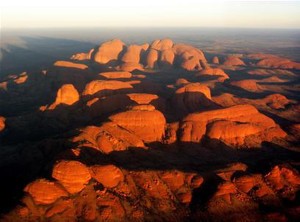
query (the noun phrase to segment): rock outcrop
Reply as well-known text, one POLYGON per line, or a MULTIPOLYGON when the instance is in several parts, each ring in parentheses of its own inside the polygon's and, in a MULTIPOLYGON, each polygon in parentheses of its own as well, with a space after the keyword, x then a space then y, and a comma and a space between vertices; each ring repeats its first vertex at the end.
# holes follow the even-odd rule
POLYGON ((261 92, 262 90, 261 86, 257 83, 257 80, 251 79, 246 79, 248 80, 232 81, 230 84, 237 87, 245 90, 251 92, 261 92))
POLYGON ((212 60, 212 63, 215 64, 219 64, 219 58, 216 56, 214 56, 212 60))
POLYGON ((66 161, 65 160, 58 162, 54 167, 52 173, 52 177, 58 181, 70 194, 74 194, 79 192, 84 188, 91 178, 91 176, 88 168, 83 164, 77 161, 66 161))
POLYGON ((0 117, 0 132, 4 130, 5 128, 5 118, 1 116, 0 117))
POLYGON ((213 103, 211 99, 210 89, 206 86, 200 83, 189 83, 176 90, 175 94, 172 99, 172 103, 179 115, 186 115, 186 114, 198 111, 205 109, 203 108, 213 107, 213 103))
POLYGON ((160 141, 164 134, 166 121, 164 115, 160 112, 156 110, 154 106, 150 105, 139 105, 135 106, 130 110, 113 115, 109 117, 110 120, 118 125, 123 128, 133 133, 146 142, 151 142, 160 141))
POLYGON ((82 64, 66 61, 56 61, 54 64, 54 66, 68 68, 74 68, 84 70, 84 69, 88 69, 88 66, 84 64, 82 64))
POLYGON ((51 204, 61 197, 65 197, 69 194, 64 190, 62 186, 55 182, 52 182, 45 179, 39 179, 29 184, 25 187, 24 191, 30 194, 36 204, 51 204))
POLYGON ((205 136, 209 138, 218 140, 230 146, 239 147, 244 147, 259 146, 262 141, 270 141, 276 137, 285 137, 286 133, 270 118, 258 112, 256 108, 250 105, 239 105, 223 109, 198 113, 189 114, 183 121, 181 125, 181 141, 192 142, 199 142, 205 136))
POLYGON ((273 57, 271 58, 265 58, 259 61, 256 65, 260 67, 269 67, 273 68, 288 69, 295 69, 299 70, 300 68, 300 63, 292 62, 291 60, 278 57, 273 57))
POLYGON ((106 64, 110 62, 114 62, 118 61, 120 53, 122 52, 125 46, 125 45, 122 41, 118 39, 115 39, 110 41, 102 43, 99 47, 99 48, 95 50, 93 60, 98 63, 102 64, 106 64))
POLYGON ((114 92, 116 93, 127 92, 128 90, 133 88, 131 84, 130 83, 114 80, 95 80, 87 84, 84 90, 82 95, 86 96, 89 95, 93 95, 98 97, 110 95, 114 94, 114 92))
POLYGON ((117 167, 113 165, 107 165, 103 166, 95 165, 96 166, 92 166, 91 169, 92 176, 95 180, 103 185, 103 186, 108 188, 112 188, 116 187, 119 183, 124 181, 124 176, 121 170, 117 167))
POLYGON ((121 71, 117 72, 105 72, 99 73, 99 75, 106 78, 107 79, 125 79, 133 77, 131 76, 133 75, 129 72, 121 71))
POLYGON ((245 64, 239 57, 233 56, 228 56, 223 63, 223 65, 230 66, 245 66, 245 64))
POLYGON ((287 99, 284 95, 278 94, 273 94, 268 96, 263 99, 267 106, 271 107, 273 109, 284 109, 286 105, 290 104, 291 103, 289 99, 287 99))
POLYGON ((207 76, 205 75, 212 76, 218 76, 222 77, 223 81, 226 79, 229 79, 229 76, 224 72, 225 71, 219 68, 212 68, 208 67, 210 68, 206 68, 202 70, 197 74, 195 75, 198 76, 207 76))
POLYGON ((49 106, 49 109, 54 109, 59 105, 61 104, 70 106, 71 105, 72 105, 79 101, 80 97, 79 93, 78 92, 72 84, 64 84, 57 92, 56 98, 54 103, 49 106))
POLYGON ((87 127, 81 130, 81 132, 78 136, 73 139, 73 142, 80 143, 81 146, 88 147, 98 150, 104 153, 109 153, 113 151, 120 151, 125 150, 130 147, 138 147, 142 148, 145 147, 144 143, 139 137, 123 128, 119 127, 116 123, 109 122, 103 124, 100 127, 92 126, 87 127))
POLYGON ((85 53, 77 53, 73 55, 72 55, 70 59, 73 60, 80 60, 78 61, 84 60, 88 60, 92 59, 92 55, 94 51, 94 49, 91 49, 89 52, 85 53))

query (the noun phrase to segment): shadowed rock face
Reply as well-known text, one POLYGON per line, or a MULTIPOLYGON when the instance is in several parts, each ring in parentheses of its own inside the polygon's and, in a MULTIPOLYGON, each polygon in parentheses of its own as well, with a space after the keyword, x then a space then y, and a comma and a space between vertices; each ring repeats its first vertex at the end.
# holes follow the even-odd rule
POLYGON ((74 54, 69 61, 57 61, 48 69, 35 73, 26 72, 9 76, 0 83, 0 146, 1 194, 0 209, 3 214, 4 221, 214 221, 270 221, 283 220, 298 221, 299 215, 299 140, 300 136, 299 117, 299 87, 296 70, 284 70, 284 65, 267 63, 267 68, 258 68, 256 64, 266 59, 277 59, 282 57, 262 54, 228 56, 227 65, 220 64, 215 54, 227 58, 227 52, 208 51, 207 57, 213 64, 208 63, 203 51, 191 45, 176 43, 168 38, 141 45, 126 45, 120 40, 108 41, 85 53, 74 54))

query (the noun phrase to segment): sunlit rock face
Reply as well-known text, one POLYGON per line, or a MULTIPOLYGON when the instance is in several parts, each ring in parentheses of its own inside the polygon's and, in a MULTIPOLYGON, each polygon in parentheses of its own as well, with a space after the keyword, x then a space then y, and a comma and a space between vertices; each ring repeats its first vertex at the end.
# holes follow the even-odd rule
POLYGON ((49 181, 45 179, 39 179, 27 185, 24 190, 25 192, 29 193, 37 204, 51 204, 55 202, 59 198, 68 196, 68 194, 61 185, 57 184, 59 183, 49 181))
POLYGON ((84 90, 82 95, 85 96, 90 96, 94 95, 99 97, 107 95, 111 95, 120 90, 124 90, 125 91, 134 87, 129 83, 115 80, 95 80, 87 84, 84 90))
POLYGON ((103 72, 99 74, 101 76, 106 78, 107 79, 125 79, 133 77, 131 76, 133 75, 129 72, 121 71, 117 72, 103 72))
POLYGON ((117 186, 119 183, 124 181, 124 176, 121 170, 117 167, 113 165, 98 166, 96 165, 91 167, 92 177, 100 183, 105 187, 109 188, 113 188, 117 186))
POLYGON ((214 56, 212 60, 212 63, 215 64, 219 64, 219 58, 216 56, 214 56))
POLYGON ((285 137, 286 133, 270 118, 258 112, 258 111, 255 107, 248 105, 237 105, 229 108, 190 114, 183 119, 181 127, 181 141, 187 141, 198 142, 205 136, 211 139, 216 139, 221 141, 230 146, 238 147, 243 146, 249 147, 258 145, 263 141, 270 141, 276 137, 285 137))
POLYGON ((73 60, 77 60, 79 61, 84 60, 88 60, 92 59, 92 55, 94 51, 94 49, 91 49, 89 52, 85 53, 81 52, 83 53, 77 53, 73 55, 72 55, 70 59, 73 60))
POLYGON ((129 110, 125 112, 119 113, 109 117, 111 121, 131 132, 132 132, 144 141, 149 142, 160 141, 164 134, 165 127, 166 121, 164 116, 162 113, 155 109, 155 107, 151 105, 139 105, 133 107, 129 110))
POLYGON ((274 57, 272 58, 266 58, 259 61, 256 65, 262 67, 280 68, 285 69, 300 69, 300 63, 293 62, 290 60, 282 58, 278 58, 274 57))
POLYGON ((244 66, 245 64, 239 57, 233 56, 228 56, 223 63, 223 65, 230 66, 244 66))
POLYGON ((5 128, 5 118, 1 116, 0 117, 0 132, 4 130, 5 128))
POLYGON ((125 45, 121 40, 115 39, 116 40, 109 41, 101 44, 98 49, 95 50, 93 60, 98 63, 102 64, 106 64, 110 62, 118 60, 119 58, 120 53, 122 52, 125 45))
POLYGON ((298 162, 300 131, 299 117, 300 108, 298 98, 299 87, 295 62, 270 54, 234 54, 234 48, 227 51, 205 47, 203 51, 191 45, 176 43, 169 39, 158 39, 150 43, 126 45, 120 40, 111 40, 86 52, 76 53, 69 60, 56 62, 47 69, 43 66, 43 71, 16 73, 0 79, 0 151, 1 189, 0 213, 6 221, 205 221, 299 221, 298 205, 300 188, 298 162))
POLYGON ((76 63, 67 61, 58 61, 54 63, 54 66, 60 67, 71 68, 81 69, 83 70, 88 68, 88 66, 83 64, 76 63))
POLYGON ((257 84, 257 81, 252 79, 249 79, 247 80, 234 81, 230 83, 230 84, 236 87, 238 87, 247 91, 254 92, 258 92, 262 91, 262 90, 259 84, 257 84))
POLYGON ((49 109, 55 109, 55 107, 61 104, 63 105, 67 105, 69 106, 74 104, 79 101, 80 96, 78 92, 72 84, 66 84, 62 86, 57 92, 56 98, 54 103, 50 105, 49 109))
POLYGON ((202 70, 198 73, 197 72, 196 76, 219 76, 223 79, 220 79, 223 81, 230 78, 229 77, 225 72, 223 72, 225 71, 219 68, 213 68, 207 67, 209 68, 206 68, 202 70))
POLYGON ((58 181, 70 194, 74 194, 79 192, 84 188, 91 178, 90 172, 89 171, 87 167, 83 164, 77 161, 61 161, 56 164, 55 165, 52 172, 52 177, 58 181))

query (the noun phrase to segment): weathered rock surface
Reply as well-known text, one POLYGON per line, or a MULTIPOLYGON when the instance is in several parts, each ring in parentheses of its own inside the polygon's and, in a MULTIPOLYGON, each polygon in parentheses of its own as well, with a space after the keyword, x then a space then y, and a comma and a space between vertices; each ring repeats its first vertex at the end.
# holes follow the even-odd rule
POLYGON ((133 77, 131 76, 133 75, 129 72, 121 71, 117 72, 104 72, 99 74, 99 75, 104 77, 108 79, 125 79, 133 77))
POLYGON ((248 80, 232 81, 230 84, 234 86, 238 87, 247 91, 254 92, 258 92, 262 91, 262 90, 261 86, 257 83, 257 80, 251 79, 246 79, 248 80))
POLYGON ((229 78, 229 76, 224 72, 225 71, 219 68, 207 68, 202 70, 197 74, 195 75, 199 76, 203 76, 207 75, 212 76, 221 76, 224 80, 229 78))
POLYGON ((183 120, 181 127, 181 140, 186 141, 199 142, 205 134, 209 139, 216 139, 221 141, 230 146, 244 146, 248 147, 252 145, 257 146, 263 141, 270 141, 276 137, 285 137, 286 133, 270 118, 258 112, 255 107, 248 105, 237 105, 229 108, 190 114, 185 118, 183 120))
POLYGON ((65 160, 58 162, 54 167, 52 173, 52 177, 58 181, 70 194, 74 194, 79 192, 84 188, 91 178, 90 172, 89 171, 87 167, 83 164, 77 161, 66 161, 65 160))
POLYGON ((120 53, 122 52, 125 45, 121 40, 120 40, 117 39, 102 43, 99 47, 99 48, 95 50, 95 52, 93 60, 101 64, 108 64, 106 63, 117 61, 119 58, 120 53))
POLYGON ((215 64, 219 64, 219 58, 216 56, 214 56, 212 60, 212 63, 215 64))
POLYGON ((223 65, 230 66, 244 66, 245 64, 241 59, 235 56, 228 56, 223 63, 223 65))
POLYGON ((55 109, 55 107, 61 104, 67 105, 69 106, 79 101, 80 97, 79 93, 78 92, 72 84, 64 84, 57 92, 56 98, 54 103, 49 106, 49 109, 55 109))
POLYGON ((89 68, 88 67, 88 66, 84 64, 82 64, 66 61, 56 61, 54 64, 54 66, 69 68, 83 69, 82 70, 89 68))
POLYGON ((5 118, 1 116, 0 117, 0 132, 4 130, 5 128, 5 118))
POLYGON ((94 126, 90 126, 85 128, 81 130, 81 132, 78 136, 73 139, 73 141, 81 144, 81 146, 93 148, 100 151, 104 153, 109 153, 113 151, 120 151, 125 150, 130 147, 143 147, 145 146, 143 142, 139 137, 132 133, 120 127, 116 123, 108 122, 99 127, 94 126))
POLYGON ((52 182, 45 179, 39 179, 29 184, 25 187, 24 191, 30 194, 34 200, 36 204, 51 204, 61 197, 65 197, 69 194, 64 190, 62 186, 55 182, 52 182))
POLYGON ((125 92, 129 89, 131 89, 133 88, 131 84, 130 83, 114 80, 95 80, 87 84, 83 92, 84 97, 85 96, 90 95, 94 95, 98 97, 110 95, 114 94, 114 92, 116 92, 120 93, 120 91, 125 92))
POLYGON ((100 183, 105 187, 109 188, 113 188, 117 186, 118 184, 124 180, 124 176, 121 170, 117 167, 113 165, 108 165, 102 166, 96 165, 91 167, 92 177, 100 183))
POLYGON ((109 117, 109 119, 118 125, 124 128, 133 133, 146 142, 152 142, 161 140, 164 134, 166 121, 164 115, 160 112, 156 110, 154 106, 148 105, 141 105, 137 106, 134 106, 132 109, 125 112, 119 113, 109 117))

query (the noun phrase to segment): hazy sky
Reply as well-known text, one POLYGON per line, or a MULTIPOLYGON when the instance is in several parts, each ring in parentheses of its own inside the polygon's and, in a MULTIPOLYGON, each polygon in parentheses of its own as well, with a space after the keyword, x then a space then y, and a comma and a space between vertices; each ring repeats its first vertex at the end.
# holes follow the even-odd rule
POLYGON ((159 27, 164 26, 177 27, 175 26, 186 27, 196 26, 203 27, 221 27, 282 28, 300 28, 300 1, 222 1, 212 0, 208 1, 192 0, 89 0, 74 0, 70 1, 56 0, 50 0, 46 1, 40 0, 2 0, 0 4, 1 6, 1 28, 13 28, 68 27, 95 27, 99 26, 114 27, 125 27, 140 26, 159 27))

